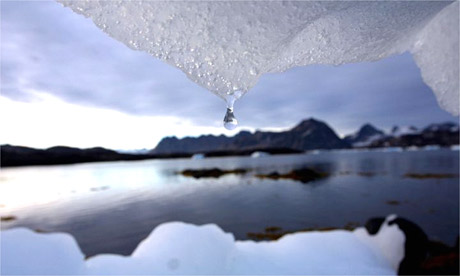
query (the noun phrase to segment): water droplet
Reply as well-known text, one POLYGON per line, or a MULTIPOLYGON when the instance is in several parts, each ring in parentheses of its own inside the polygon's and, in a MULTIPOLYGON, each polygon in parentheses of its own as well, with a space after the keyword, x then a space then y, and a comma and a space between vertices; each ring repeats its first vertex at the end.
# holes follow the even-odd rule
POLYGON ((232 92, 227 92, 227 94, 224 99, 225 99, 227 107, 226 113, 224 119, 224 127, 229 130, 232 130, 236 128, 238 124, 238 122, 233 112, 233 108, 235 101, 241 97, 242 95, 242 91, 236 91, 232 92))
POLYGON ((228 130, 232 130, 236 128, 238 123, 236 118, 233 113, 233 108, 227 108, 225 116, 223 121, 224 123, 224 127, 228 130))

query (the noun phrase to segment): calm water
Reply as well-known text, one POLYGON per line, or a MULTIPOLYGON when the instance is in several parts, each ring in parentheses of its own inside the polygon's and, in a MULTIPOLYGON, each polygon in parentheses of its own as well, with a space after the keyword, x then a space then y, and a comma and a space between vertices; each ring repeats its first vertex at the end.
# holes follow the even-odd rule
POLYGON ((182 159, 82 164, 58 166, 3 169, 0 173, 0 216, 14 215, 18 219, 8 222, 2 222, 2 229, 21 226, 48 231, 59 231, 68 232, 75 236, 85 254, 109 253, 130 254, 141 240, 145 238, 155 226, 167 221, 184 221, 196 224, 215 223, 241 240, 248 239, 247 232, 262 232, 266 227, 277 226, 287 230, 296 230, 313 227, 342 227, 348 223, 364 224, 367 218, 395 213, 418 223, 431 238, 453 244, 459 233, 459 152, 446 150, 411 152, 330 152, 317 154, 273 156, 260 158, 238 157, 214 158, 199 160, 182 159), (308 184, 287 180, 261 180, 253 177, 257 173, 281 172, 303 167, 312 167, 332 174, 328 178, 308 184), (246 175, 229 175, 216 179, 196 179, 184 177, 175 172, 188 168, 245 168, 252 170, 246 175), (403 177, 407 173, 446 173, 458 175, 450 178, 418 179, 403 177))

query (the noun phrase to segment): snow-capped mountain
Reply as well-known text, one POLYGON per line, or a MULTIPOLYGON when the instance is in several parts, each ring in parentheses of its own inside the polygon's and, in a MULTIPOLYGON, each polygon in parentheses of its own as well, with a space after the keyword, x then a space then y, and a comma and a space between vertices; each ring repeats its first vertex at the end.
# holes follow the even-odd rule
POLYGON ((431 124, 422 130, 425 132, 431 131, 432 132, 441 131, 458 132, 459 130, 459 125, 451 122, 447 122, 445 123, 431 124))
POLYGON ((373 125, 369 124, 364 124, 356 133, 346 136, 344 139, 345 141, 354 147, 364 147, 369 145, 374 141, 378 140, 384 137, 385 137, 385 133, 383 131, 376 128, 373 125))
POLYGON ((394 126, 391 131, 390 135, 396 137, 409 134, 415 134, 419 133, 419 131, 416 127, 412 126, 394 126))
POLYGON ((386 134, 382 131, 369 124, 365 124, 355 133, 347 136, 343 139, 355 148, 395 147, 409 147, 413 146, 417 147, 421 147, 433 145, 442 146, 450 146, 459 144, 459 128, 458 124, 450 122, 443 123, 434 123, 422 129, 418 129, 413 126, 394 126, 388 134, 386 134))

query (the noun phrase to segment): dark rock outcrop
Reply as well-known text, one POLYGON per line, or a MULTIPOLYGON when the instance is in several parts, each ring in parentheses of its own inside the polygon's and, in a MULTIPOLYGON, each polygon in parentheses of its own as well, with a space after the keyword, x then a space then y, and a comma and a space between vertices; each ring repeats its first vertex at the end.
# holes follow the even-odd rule
POLYGON ((282 179, 289 179, 302 182, 302 183, 306 183, 321 179, 326 177, 330 175, 307 168, 304 168, 302 169, 296 169, 284 174, 281 174, 277 172, 272 172, 268 174, 260 174, 256 175, 256 177, 261 178, 266 178, 275 180, 282 179))
POLYGON ((398 275, 459 275, 459 261, 458 238, 456 244, 452 247, 448 246, 440 242, 429 240, 424 231, 415 223, 407 219, 399 217, 386 222, 385 218, 375 218, 369 219, 364 226, 370 235, 378 235, 379 230, 385 222, 390 226, 396 224, 399 229, 403 232, 405 237, 404 250, 404 256, 399 265, 398 270, 398 275))
POLYGON ((223 170, 217 168, 213 168, 211 169, 190 169, 184 170, 179 173, 183 175, 183 176, 192 177, 197 179, 202 178, 218 178, 224 175, 229 174, 243 174, 247 172, 247 170, 243 169, 223 170))

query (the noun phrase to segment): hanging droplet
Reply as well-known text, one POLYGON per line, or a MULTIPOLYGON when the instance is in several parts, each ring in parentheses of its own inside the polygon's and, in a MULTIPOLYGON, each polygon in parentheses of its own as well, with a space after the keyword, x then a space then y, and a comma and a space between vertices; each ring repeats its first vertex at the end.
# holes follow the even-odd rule
POLYGON ((236 128, 238 124, 238 122, 233 112, 233 107, 236 100, 242 96, 242 92, 240 91, 235 91, 233 92, 228 92, 224 99, 225 99, 227 107, 226 113, 224 119, 224 127, 229 130, 232 130, 236 128))
POLYGON ((232 130, 236 128, 238 123, 237 119, 236 118, 233 113, 233 108, 227 108, 225 116, 223 121, 224 123, 224 127, 228 130, 232 130))

